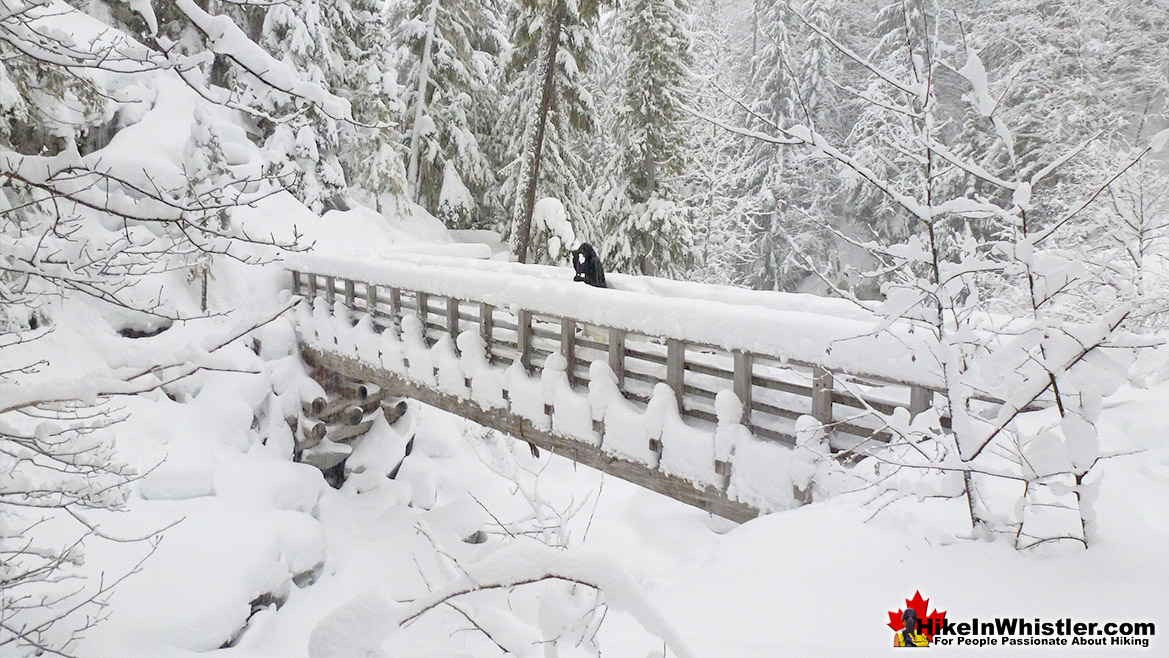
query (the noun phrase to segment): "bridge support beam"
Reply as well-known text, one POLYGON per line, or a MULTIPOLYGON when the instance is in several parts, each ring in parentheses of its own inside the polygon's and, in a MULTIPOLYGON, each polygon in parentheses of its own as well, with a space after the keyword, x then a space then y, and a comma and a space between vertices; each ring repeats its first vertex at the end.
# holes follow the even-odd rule
POLYGON ((378 310, 378 285, 371 283, 366 283, 366 300, 365 298, 366 309, 373 318, 377 318, 380 314, 378 310))
POLYGON ((530 372, 532 369, 531 359, 532 355, 532 315, 530 311, 520 309, 516 314, 517 320, 517 346, 519 354, 519 361, 524 370, 530 372))
POLYGON ((488 363, 494 363, 494 356, 492 347, 493 343, 494 315, 494 307, 489 304, 481 302, 479 305, 479 320, 480 336, 484 343, 485 347, 485 355, 488 363))
POLYGON ((457 340, 459 329, 459 300, 454 297, 447 297, 446 320, 448 333, 452 341, 457 340))

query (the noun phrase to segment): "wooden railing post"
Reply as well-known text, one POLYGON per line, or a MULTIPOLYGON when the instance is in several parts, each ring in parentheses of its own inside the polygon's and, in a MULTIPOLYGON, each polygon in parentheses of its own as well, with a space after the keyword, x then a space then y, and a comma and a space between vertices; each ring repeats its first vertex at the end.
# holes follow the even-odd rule
POLYGON ((395 287, 390 287, 389 292, 390 313, 393 320, 396 324, 398 322, 401 310, 401 292, 399 288, 395 287))
POLYGON ((625 346, 626 330, 617 328, 609 328, 609 335, 608 358, 610 368, 616 376, 618 387, 623 386, 625 375, 625 346))
POLYGON ((427 346, 431 345, 431 341, 428 339, 429 333, 429 329, 427 322, 429 312, 428 293, 419 291, 415 293, 416 315, 420 324, 423 342, 427 346))
POLYGON ((368 312, 375 317, 378 315, 378 288, 376 284, 370 283, 366 283, 366 299, 365 301, 368 312))
POLYGON ((566 373, 570 387, 576 385, 575 366, 575 361, 576 343, 575 338, 576 328, 576 324, 575 320, 568 318, 561 318, 561 333, 560 337, 561 349, 561 353, 567 362, 566 369, 566 373))
POLYGON ((909 408, 911 419, 917 415, 929 409, 932 405, 934 393, 932 390, 917 386, 910 387, 910 399, 909 408))
POLYGON ((670 338, 667 341, 667 367, 666 382, 675 393, 676 401, 679 413, 684 413, 684 377, 685 355, 685 343, 678 339, 670 338))
POLYGON ((459 300, 454 297, 447 297, 447 308, 446 317, 448 333, 452 340, 456 340, 459 332, 459 300))
POLYGON ((314 302, 318 292, 317 277, 316 273, 310 273, 308 276, 308 297, 314 302))
POLYGON ((733 391, 738 398, 743 408, 741 420, 742 424, 750 426, 752 395, 753 359, 749 353, 736 350, 732 352, 733 358, 733 391))
POLYGON ((517 346, 519 353, 519 361, 522 367, 527 371, 531 372, 532 324, 531 311, 521 309, 517 313, 517 346))
POLYGON ((833 424, 833 402, 832 398, 833 384, 833 375, 826 369, 819 366, 812 366, 812 416, 825 425, 833 424))
POLYGON ((480 316, 479 322, 480 326, 480 335, 485 345, 485 352, 488 363, 493 363, 494 358, 493 351, 493 306, 482 302, 479 304, 480 316))
POLYGON ((334 305, 336 300, 336 281, 334 276, 326 276, 326 300, 330 306, 334 305))
POLYGON ((291 272, 292 278, 292 289, 293 295, 299 295, 301 286, 301 275, 299 271, 294 270, 291 272))
POLYGON ((348 308, 355 310, 355 301, 356 297, 355 292, 355 282, 350 279, 346 279, 344 282, 345 303, 348 308))

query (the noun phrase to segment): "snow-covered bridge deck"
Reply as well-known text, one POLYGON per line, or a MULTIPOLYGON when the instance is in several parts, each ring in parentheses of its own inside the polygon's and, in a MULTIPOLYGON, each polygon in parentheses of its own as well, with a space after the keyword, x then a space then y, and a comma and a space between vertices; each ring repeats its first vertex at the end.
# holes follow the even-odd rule
POLYGON ((802 295, 762 293, 636 277, 612 276, 608 290, 573 282, 571 270, 466 259, 403 255, 388 261, 299 257, 289 263, 292 293, 313 300, 312 309, 302 308, 299 322, 303 355, 314 365, 355 380, 368 381, 499 430, 566 457, 732 519, 743 520, 764 512, 798 505, 806 495, 791 484, 790 463, 811 457, 792 450, 808 416, 830 430, 833 448, 845 449, 882 435, 882 423, 870 410, 890 413, 902 406, 913 416, 929 408, 941 383, 932 369, 928 332, 897 326, 874 332, 882 320, 851 303, 802 295))

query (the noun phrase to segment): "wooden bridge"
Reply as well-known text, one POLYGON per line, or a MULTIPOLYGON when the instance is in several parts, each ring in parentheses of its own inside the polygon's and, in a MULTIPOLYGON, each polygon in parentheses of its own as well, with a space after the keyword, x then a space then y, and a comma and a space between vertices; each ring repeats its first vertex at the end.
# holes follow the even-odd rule
POLYGON ((841 301, 613 276, 610 289, 596 289, 571 281, 571 270, 453 258, 406 256, 388 262, 302 257, 289 263, 291 291, 314 302, 300 317, 302 355, 317 368, 449 411, 552 452, 738 522, 806 500, 807 491, 793 490, 787 473, 764 473, 758 454, 779 455, 777 464, 796 459, 797 418, 810 417, 826 430, 833 450, 848 450, 866 441, 889 440, 880 416, 903 406, 911 417, 931 408, 941 382, 931 371, 927 332, 905 327, 873 331, 881 320, 841 301), (606 390, 621 400, 606 400, 606 390))

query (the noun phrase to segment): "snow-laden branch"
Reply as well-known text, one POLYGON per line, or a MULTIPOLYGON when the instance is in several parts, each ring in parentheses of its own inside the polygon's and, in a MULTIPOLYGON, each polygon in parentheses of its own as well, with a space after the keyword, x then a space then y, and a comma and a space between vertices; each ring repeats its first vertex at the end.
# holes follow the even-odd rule
MULTIPOLYGON (((551 580, 565 581, 601 591, 611 608, 628 612, 650 633, 660 638, 678 658, 696 658, 682 635, 649 598, 631 573, 610 557, 597 551, 583 548, 563 550, 532 542, 512 542, 476 563, 459 563, 464 574, 421 598, 406 602, 399 602, 375 592, 359 597, 330 614, 313 629, 309 641, 309 658, 376 655, 382 643, 404 626, 433 610, 466 596, 485 591, 506 590, 551 580)), ((504 637, 492 637, 494 642, 508 644, 504 637)), ((510 647, 514 651, 522 651, 528 647, 510 647)))
MULTIPOLYGON (((1153 141, 1127 164, 1111 176, 1091 194, 1084 199, 1071 210, 1065 214, 1045 229, 1028 236, 1029 245, 1036 246, 1054 234, 1068 222, 1077 216, 1089 206, 1115 182, 1124 174, 1139 163, 1151 153, 1158 151, 1157 142, 1153 141)), ((1169 129, 1157 135, 1169 135, 1169 129)))
POLYGON ((784 4, 791 13, 797 17, 802 24, 815 33, 846 57, 869 71, 883 82, 906 94, 916 98, 924 99, 927 91, 919 84, 908 84, 901 81, 883 69, 859 54, 838 40, 821 27, 808 19, 788 1, 785 0, 784 4))
POLYGON ((276 319, 300 302, 296 298, 273 313, 266 314, 228 332, 225 336, 209 337, 200 344, 189 346, 163 363, 140 369, 117 369, 76 379, 48 381, 30 385, 0 384, 0 415, 44 404, 78 401, 91 404, 102 398, 142 394, 190 376, 201 370, 231 367, 230 361, 218 362, 213 358, 216 352, 276 319), (171 369, 178 371, 162 381, 156 376, 171 369))
POLYGON ((230 59, 247 72, 275 89, 296 97, 303 98, 315 104, 329 117, 342 121, 352 121, 351 107, 349 101, 333 94, 320 85, 304 81, 291 66, 274 58, 253 41, 227 16, 213 16, 198 6, 194 0, 174 0, 175 5, 204 35, 211 50, 230 59))
MULTIPOLYGON (((198 68, 207 62, 211 53, 223 56, 270 88, 316 105, 323 113, 336 120, 354 123, 349 101, 332 93, 322 85, 304 80, 292 66, 274 57, 253 41, 226 15, 210 15, 193 0, 169 0, 205 37, 209 50, 189 55, 183 54, 170 42, 157 36, 157 23, 150 0, 133 0, 132 7, 147 23, 155 41, 149 48, 124 33, 94 21, 79 10, 59 2, 30 1, 6 10, 0 17, 0 40, 27 57, 47 65, 73 70, 93 69, 120 74, 171 69, 200 96, 212 102, 262 116, 274 121, 282 120, 238 101, 230 91, 208 85, 198 68)), ((268 5, 277 3, 255 3, 236 0, 238 4, 268 5)))

